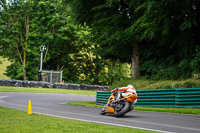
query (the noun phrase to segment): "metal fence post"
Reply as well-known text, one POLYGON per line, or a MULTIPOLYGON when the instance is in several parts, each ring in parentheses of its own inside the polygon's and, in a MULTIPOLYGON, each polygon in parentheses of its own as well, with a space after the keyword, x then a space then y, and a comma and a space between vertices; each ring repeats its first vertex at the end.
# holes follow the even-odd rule
POLYGON ((52 76, 53 70, 51 70, 50 79, 50 83, 52 83, 52 76))
POLYGON ((62 75, 63 69, 60 74, 60 84, 62 81, 62 75))
POLYGON ((40 70, 39 70, 41 73, 42 69, 42 65, 43 57, 43 53, 46 49, 46 47, 42 45, 40 47, 41 55, 40 66, 40 70))

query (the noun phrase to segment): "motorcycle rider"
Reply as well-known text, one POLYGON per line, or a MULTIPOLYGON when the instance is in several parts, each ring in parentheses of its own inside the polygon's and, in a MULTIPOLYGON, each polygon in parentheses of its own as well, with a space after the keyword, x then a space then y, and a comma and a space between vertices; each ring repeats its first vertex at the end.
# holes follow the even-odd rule
MULTIPOLYGON (((133 85, 129 85, 126 87, 117 88, 111 91, 112 93, 116 91, 125 91, 125 93, 122 93, 119 95, 118 96, 116 99, 116 102, 119 102, 121 97, 125 97, 129 95, 130 94, 136 94, 137 95, 135 88, 134 89, 133 85)), ((132 103, 133 105, 131 106, 135 106, 134 105, 137 101, 137 99, 132 103)))
MULTIPOLYGON (((123 87, 117 88, 113 90, 111 90, 111 93, 114 93, 116 91, 125 91, 125 93, 122 93, 118 95, 115 101, 115 102, 119 102, 121 97, 125 97, 129 95, 130 94, 136 94, 137 95, 136 91, 133 86, 134 85, 128 85, 127 87, 123 87)), ((131 107, 131 111, 133 109, 136 102, 137 102, 137 98, 133 103, 132 101, 131 107)), ((106 109, 106 105, 105 105, 102 110, 104 112, 105 112, 107 108, 106 109)), ((112 107, 113 107, 113 101, 112 104, 111 102, 109 106, 112 107)))

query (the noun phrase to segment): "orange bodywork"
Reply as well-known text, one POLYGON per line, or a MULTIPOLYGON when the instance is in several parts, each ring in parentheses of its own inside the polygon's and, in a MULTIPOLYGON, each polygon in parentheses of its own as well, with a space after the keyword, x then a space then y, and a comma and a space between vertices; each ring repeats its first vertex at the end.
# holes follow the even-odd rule
POLYGON ((107 109, 107 113, 114 114, 114 109, 108 106, 108 105, 111 101, 115 101, 115 98, 113 94, 110 95, 112 96, 110 96, 106 105, 107 109))
MULTIPOLYGON (((115 96, 112 94, 111 94, 106 105, 107 110, 106 113, 113 114, 114 114, 114 108, 109 107, 108 105, 111 101, 115 101, 115 96)), ((129 94, 129 95, 120 99, 121 100, 122 100, 126 98, 127 102, 132 102, 138 98, 139 97, 135 94, 129 94)))
POLYGON ((132 102, 138 98, 139 97, 135 94, 129 94, 129 95, 123 98, 120 99, 122 100, 124 99, 127 98, 127 102, 132 102))

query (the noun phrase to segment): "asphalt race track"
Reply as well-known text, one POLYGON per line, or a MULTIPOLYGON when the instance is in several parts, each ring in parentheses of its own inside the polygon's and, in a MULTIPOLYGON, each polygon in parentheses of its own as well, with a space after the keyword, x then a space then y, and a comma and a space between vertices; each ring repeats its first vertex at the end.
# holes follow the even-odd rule
POLYGON ((85 107, 75 106, 64 105, 62 104, 71 101, 96 101, 96 96, 86 95, 64 94, 57 94, 35 93, 0 93, 0 106, 3 106, 16 109, 27 111, 28 101, 31 100, 33 113, 38 113, 53 116, 76 120, 79 120, 89 122, 93 122, 103 124, 107 124, 117 126, 122 126, 126 127, 144 129, 161 132, 165 132, 188 133, 200 133, 200 116, 194 115, 175 114, 169 113, 150 112, 144 111, 134 111, 130 112, 121 118, 116 118, 110 115, 105 116, 99 115, 100 108, 85 107))

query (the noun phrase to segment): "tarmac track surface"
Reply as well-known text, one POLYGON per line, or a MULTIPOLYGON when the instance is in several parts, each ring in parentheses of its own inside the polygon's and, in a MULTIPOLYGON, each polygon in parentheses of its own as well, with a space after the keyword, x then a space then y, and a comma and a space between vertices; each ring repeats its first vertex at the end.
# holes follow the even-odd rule
POLYGON ((0 93, 0 106, 3 106, 16 109, 27 111, 28 104, 28 100, 31 100, 32 104, 33 113, 38 113, 58 117, 70 119, 96 123, 127 127, 143 129, 161 132, 165 132, 188 133, 200 133, 200 116, 194 115, 175 114, 171 113, 147 112, 149 111, 132 111, 127 114, 121 118, 117 118, 111 115, 105 115, 103 116, 99 114, 101 109, 98 108, 75 106, 64 105, 62 104, 71 101, 95 101, 97 96, 87 95, 63 94, 58 94, 36 93, 6 93, 2 92, 4 93, 0 93))

